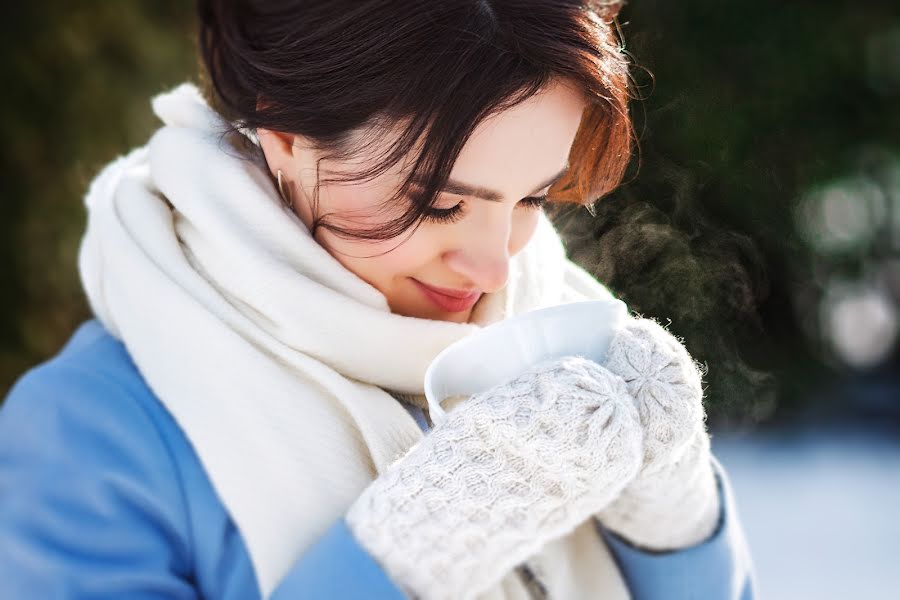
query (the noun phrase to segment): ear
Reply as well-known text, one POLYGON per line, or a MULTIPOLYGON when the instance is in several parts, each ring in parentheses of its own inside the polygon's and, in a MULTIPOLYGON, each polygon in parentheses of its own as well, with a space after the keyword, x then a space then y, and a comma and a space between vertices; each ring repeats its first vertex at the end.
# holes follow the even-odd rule
POLYGON ((259 128, 255 131, 266 160, 274 177, 279 168, 284 169, 293 162, 295 153, 298 149, 295 145, 297 136, 292 134, 270 130, 270 129, 259 128))
MULTIPOLYGON (((297 136, 293 134, 258 127, 255 132, 260 146, 264 153, 268 165, 274 178, 278 169, 285 169, 292 161, 296 152, 297 136)), ((267 106, 268 102, 262 97, 258 95, 256 107, 257 111, 267 106)))

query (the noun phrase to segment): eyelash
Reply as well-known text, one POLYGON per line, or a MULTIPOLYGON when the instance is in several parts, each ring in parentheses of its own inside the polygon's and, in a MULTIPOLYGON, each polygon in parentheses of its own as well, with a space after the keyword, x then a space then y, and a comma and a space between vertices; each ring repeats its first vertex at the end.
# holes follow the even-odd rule
MULTIPOLYGON (((431 222, 444 223, 453 223, 461 219, 464 215, 462 208, 464 201, 449 209, 431 209, 426 213, 425 218, 431 222)), ((526 207, 532 209, 540 209, 547 203, 547 195, 542 196, 533 196, 524 198, 521 202, 525 202, 526 207)))

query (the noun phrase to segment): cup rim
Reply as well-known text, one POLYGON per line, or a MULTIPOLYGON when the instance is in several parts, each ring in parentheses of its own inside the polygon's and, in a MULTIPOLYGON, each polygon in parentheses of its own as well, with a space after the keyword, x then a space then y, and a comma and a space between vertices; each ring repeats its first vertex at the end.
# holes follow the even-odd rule
POLYGON ((433 396, 433 383, 437 369, 447 357, 487 336, 499 335, 503 330, 515 328, 524 323, 537 320, 552 319, 562 313, 570 313, 591 312, 601 308, 617 316, 627 316, 628 310, 624 302, 616 298, 605 298, 564 303, 535 309, 494 322, 454 342, 439 352, 427 367, 424 378, 424 390, 432 422, 437 423, 446 417, 446 412, 440 403, 449 396, 437 400, 433 396))

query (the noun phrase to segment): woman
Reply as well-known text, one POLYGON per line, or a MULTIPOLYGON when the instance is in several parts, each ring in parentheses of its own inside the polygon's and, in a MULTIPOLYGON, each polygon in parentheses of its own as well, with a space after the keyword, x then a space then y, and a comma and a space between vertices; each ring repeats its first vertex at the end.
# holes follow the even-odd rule
POLYGON ((280 2, 199 1, 200 45, 210 85, 205 95, 189 83, 154 98, 152 107, 164 124, 147 143, 105 167, 85 196, 89 217, 78 260, 83 284, 95 317, 81 326, 57 356, 19 378, 0 413, 0 597, 332 598, 751 598, 752 570, 725 472, 709 451, 699 371, 678 341, 652 320, 633 317, 615 332, 603 362, 568 356, 534 365, 516 378, 456 403, 443 423, 432 425, 423 396, 423 372, 440 350, 491 322, 538 308, 610 294, 566 256, 562 242, 541 208, 546 202, 588 204, 617 185, 629 157, 632 137, 627 111, 627 63, 612 31, 617 6, 604 2, 280 2))

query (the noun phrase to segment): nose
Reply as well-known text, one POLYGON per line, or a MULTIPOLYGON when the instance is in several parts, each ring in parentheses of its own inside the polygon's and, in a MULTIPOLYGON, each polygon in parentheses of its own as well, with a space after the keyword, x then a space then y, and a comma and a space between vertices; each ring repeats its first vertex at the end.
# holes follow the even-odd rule
POLYGON ((450 269, 454 271, 486 293, 496 292, 506 284, 509 275, 510 249, 511 242, 510 237, 511 226, 507 218, 503 226, 494 221, 491 225, 476 232, 468 232, 457 242, 456 247, 445 255, 445 260, 450 269))

